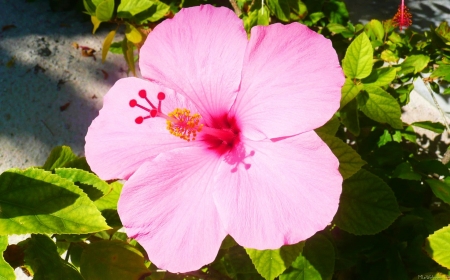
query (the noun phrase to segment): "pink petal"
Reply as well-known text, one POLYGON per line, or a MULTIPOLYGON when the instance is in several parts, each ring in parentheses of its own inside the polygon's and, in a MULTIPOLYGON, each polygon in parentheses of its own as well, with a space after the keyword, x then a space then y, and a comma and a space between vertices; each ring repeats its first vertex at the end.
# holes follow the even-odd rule
POLYGON ((184 272, 196 270, 213 261, 226 234, 220 221, 212 194, 212 181, 219 164, 219 157, 204 148, 186 148, 162 154, 153 160, 142 165, 125 185, 120 198, 118 206, 119 215, 128 235, 136 239, 146 250, 150 259, 157 267, 174 272, 184 272))
POLYGON ((208 5, 183 9, 172 19, 166 20, 157 26, 149 35, 140 51, 140 64, 141 72, 144 77, 161 83, 190 98, 196 105, 204 119, 209 122, 211 114, 218 111, 228 111, 234 101, 240 82, 244 53, 248 40, 242 21, 228 8, 218 8, 208 5))
POLYGON ((338 171, 338 161, 324 142, 313 132, 307 132, 299 135, 274 142, 268 140, 259 142, 244 140, 246 158, 242 158, 242 153, 238 152, 235 156, 235 164, 230 165, 231 160, 222 163, 219 170, 214 192, 214 198, 223 224, 227 232, 241 245, 245 247, 259 249, 274 249, 286 244, 293 244, 306 239, 327 226, 332 220, 337 210, 342 187, 342 178, 338 171))
POLYGON ((241 87, 232 110, 238 117, 243 134, 250 139, 257 140, 293 135, 319 127, 329 120, 339 107, 341 94, 340 89, 344 82, 344 76, 335 51, 332 46, 331 41, 312 31, 307 27, 298 23, 293 23, 288 25, 275 24, 268 26, 259 26, 252 28, 251 35, 244 62, 241 87))
POLYGON ((126 78, 118 81, 110 90, 104 98, 104 103, 99 115, 92 123, 88 130, 85 149, 86 158, 92 170, 105 180, 112 179, 126 179, 139 168, 142 163, 153 158, 160 153, 177 148, 200 144, 195 142, 188 142, 170 134, 166 127, 166 121, 161 118, 146 119, 142 124, 136 124, 135 119, 139 116, 145 116, 149 113, 137 107, 131 108, 129 104, 130 100, 134 99, 143 106, 150 107, 146 101, 138 96, 138 92, 145 88, 148 98, 156 107, 158 103, 157 94, 164 91, 166 98, 162 103, 162 111, 166 113, 173 111, 176 107, 189 108, 195 113, 196 109, 182 96, 169 89, 163 87, 151 82, 135 78, 126 78))

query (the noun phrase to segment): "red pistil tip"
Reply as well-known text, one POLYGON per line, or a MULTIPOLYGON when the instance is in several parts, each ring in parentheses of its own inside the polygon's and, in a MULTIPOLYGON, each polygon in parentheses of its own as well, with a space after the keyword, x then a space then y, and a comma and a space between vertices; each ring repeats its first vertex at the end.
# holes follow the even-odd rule
POLYGON ((160 100, 161 101, 165 99, 165 94, 163 92, 159 92, 157 96, 158 100, 160 100))
POLYGON ((135 120, 136 124, 141 124, 143 121, 143 117, 137 117, 135 120))
POLYGON ((399 6, 398 10, 393 19, 393 24, 395 27, 399 27, 399 28, 401 31, 403 27, 406 28, 412 24, 412 19, 411 21, 412 16, 409 12, 407 7, 403 4, 399 6))
POLYGON ((131 99, 133 100, 130 100, 129 105, 131 107, 135 107, 137 105, 137 101, 135 99, 131 99))
POLYGON ((139 93, 138 93, 141 98, 146 98, 147 97, 146 92, 145 90, 140 90, 139 93))
POLYGON ((157 110, 152 110, 151 109, 150 114, 152 118, 156 117, 157 114, 157 110))

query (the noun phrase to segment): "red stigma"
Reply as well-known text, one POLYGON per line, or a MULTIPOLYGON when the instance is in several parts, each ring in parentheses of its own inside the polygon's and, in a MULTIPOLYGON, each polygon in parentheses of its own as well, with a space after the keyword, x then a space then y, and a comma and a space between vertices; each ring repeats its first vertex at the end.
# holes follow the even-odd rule
POLYGON ((145 90, 140 90, 138 94, 141 98, 146 98, 147 97, 146 92, 145 90))
POLYGON ((401 31, 404 26, 406 28, 412 24, 412 19, 411 21, 412 16, 409 12, 407 7, 404 4, 404 0, 402 0, 402 2, 398 9, 397 13, 394 16, 393 21, 393 25, 399 28, 401 31))
POLYGON ((141 124, 143 121, 143 117, 137 117, 135 120, 136 124, 141 124))
POLYGON ((165 99, 165 94, 163 92, 159 92, 157 96, 158 100, 160 100, 161 101, 165 99))
POLYGON ((150 115, 153 119, 157 114, 157 110, 151 110, 150 113, 150 115))
POLYGON ((131 99, 133 100, 130 100, 129 105, 131 107, 135 107, 137 105, 137 101, 135 99, 131 99))

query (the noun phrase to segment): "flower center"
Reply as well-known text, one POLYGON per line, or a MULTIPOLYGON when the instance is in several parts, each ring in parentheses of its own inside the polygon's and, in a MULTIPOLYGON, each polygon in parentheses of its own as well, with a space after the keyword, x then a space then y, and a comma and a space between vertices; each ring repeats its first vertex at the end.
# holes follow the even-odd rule
POLYGON ((238 131, 237 131, 229 126, 220 125, 216 126, 217 128, 207 126, 200 122, 201 120, 201 115, 197 113, 192 114, 189 109, 181 108, 177 108, 168 114, 164 114, 161 109, 162 102, 165 98, 165 94, 162 92, 157 93, 158 105, 156 106, 148 99, 146 90, 140 90, 138 93, 139 97, 143 99, 148 103, 149 107, 140 105, 135 99, 129 100, 129 106, 133 108, 137 107, 148 112, 148 115, 144 116, 140 116, 135 119, 136 124, 142 124, 144 120, 159 117, 165 119, 167 124, 167 130, 173 135, 187 141, 195 140, 199 132, 206 134, 204 139, 208 142, 211 142, 211 138, 215 139, 227 146, 233 146, 238 136, 238 131))

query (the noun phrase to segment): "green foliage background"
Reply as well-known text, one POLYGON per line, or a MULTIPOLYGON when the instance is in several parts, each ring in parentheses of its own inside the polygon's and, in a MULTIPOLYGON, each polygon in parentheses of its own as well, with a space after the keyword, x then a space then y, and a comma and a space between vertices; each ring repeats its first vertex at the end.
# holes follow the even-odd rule
POLYGON ((374 19, 365 25, 351 23, 344 3, 338 0, 281 0, 224 2, 208 0, 157 1, 119 0, 83 0, 85 12, 91 16, 94 33, 102 22, 113 23, 114 27, 104 40, 102 59, 106 59, 109 51, 123 54, 131 73, 135 75, 136 54, 150 30, 166 18, 170 18, 182 8, 206 3, 230 6, 242 19, 248 32, 253 26, 277 23, 301 22, 331 40, 341 60, 346 80, 342 90, 341 107, 332 119, 316 131, 340 160, 340 172, 345 179, 339 209, 331 225, 307 240, 275 250, 261 251, 240 247, 229 235, 224 241, 215 261, 198 271, 182 274, 173 274, 156 269, 137 242, 118 230, 122 227, 117 211, 117 203, 122 187, 121 182, 105 182, 92 173, 84 158, 75 156, 69 147, 56 147, 43 166, 24 170, 12 169, 0 174, 0 252, 0 279, 15 279, 13 268, 20 267, 35 279, 253 279, 428 279, 450 276, 450 175, 447 153, 441 161, 434 153, 425 153, 417 143, 413 126, 424 128, 440 134, 445 131, 445 124, 428 122, 406 124, 401 121, 401 108, 408 103, 413 79, 423 79, 424 72, 432 75, 425 80, 431 94, 450 94, 450 88, 440 89, 450 81, 450 28, 446 22, 423 33, 408 30, 401 32, 395 29, 390 20, 382 21, 374 19), (8 245, 7 235, 31 233, 31 237, 16 245, 8 245), (114 42, 118 28, 125 28, 125 39, 114 42))

